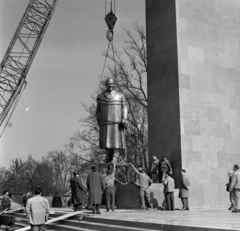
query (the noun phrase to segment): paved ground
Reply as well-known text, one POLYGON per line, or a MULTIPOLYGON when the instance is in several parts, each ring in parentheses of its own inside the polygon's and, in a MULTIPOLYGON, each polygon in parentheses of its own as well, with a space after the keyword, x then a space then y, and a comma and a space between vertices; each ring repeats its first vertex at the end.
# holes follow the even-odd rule
MULTIPOLYGON (((96 217, 100 217, 106 219, 122 220, 140 222, 155 223, 181 226, 202 227, 207 228, 223 229, 240 230, 240 213, 231 213, 230 211, 222 209, 195 209, 188 211, 181 211, 177 210, 173 211, 149 210, 150 211, 125 210, 117 210, 114 212, 105 212, 105 208, 101 210, 101 215, 92 215, 90 211, 83 211, 83 213, 91 215, 96 217)), ((63 208, 61 209, 54 209, 54 211, 68 212, 72 212, 73 210, 69 208, 63 208)))

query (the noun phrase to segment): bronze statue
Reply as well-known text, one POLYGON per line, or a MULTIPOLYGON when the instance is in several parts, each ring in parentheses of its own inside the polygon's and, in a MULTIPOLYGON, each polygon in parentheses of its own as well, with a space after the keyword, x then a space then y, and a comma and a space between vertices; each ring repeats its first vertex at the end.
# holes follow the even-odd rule
POLYGON ((103 92, 98 95, 97 100, 97 109, 96 113, 97 117, 97 121, 100 128, 99 138, 100 148, 106 150, 106 157, 105 162, 112 162, 116 164, 118 162, 120 149, 126 149, 125 130, 128 111, 126 100, 124 94, 115 90, 114 89, 114 81, 112 78, 108 78, 105 83, 107 89, 103 92))

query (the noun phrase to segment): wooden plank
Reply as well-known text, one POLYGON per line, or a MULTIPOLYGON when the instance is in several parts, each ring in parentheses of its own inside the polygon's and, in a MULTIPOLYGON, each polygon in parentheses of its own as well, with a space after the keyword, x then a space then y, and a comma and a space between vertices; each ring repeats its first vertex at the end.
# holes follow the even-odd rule
POLYGON ((6 212, 7 210, 7 208, 1 212, 0 215, 6 212))
POLYGON ((24 210, 24 207, 21 207, 16 209, 10 210, 8 210, 4 213, 7 214, 5 213, 10 213, 19 211, 24 210))
MULTIPOLYGON (((74 212, 66 214, 63 215, 52 219, 47 221, 45 224, 45 225, 61 220, 68 218, 72 216, 74 216, 82 213, 81 211, 78 211, 74 212)), ((29 226, 15 230, 18 231, 24 231, 29 230, 32 228, 29 226)))

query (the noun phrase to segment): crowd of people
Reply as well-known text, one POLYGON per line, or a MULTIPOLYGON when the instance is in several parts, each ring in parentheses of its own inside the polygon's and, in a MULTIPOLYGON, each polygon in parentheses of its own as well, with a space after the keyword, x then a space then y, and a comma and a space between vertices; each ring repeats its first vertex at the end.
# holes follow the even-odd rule
MULTIPOLYGON (((150 170, 153 182, 156 183, 162 183, 164 186, 164 194, 165 198, 166 206, 163 210, 175 210, 174 197, 175 185, 175 181, 171 176, 173 175, 172 168, 170 162, 166 157, 167 156, 162 156, 161 160, 160 160, 155 156, 153 156, 151 165, 150 170)), ((181 178, 179 184, 180 185, 179 190, 179 199, 180 197, 182 202, 183 208, 182 206, 181 210, 189 210, 189 205, 188 198, 189 196, 190 182, 185 169, 181 169, 181 178)))
MULTIPOLYGON (((105 197, 106 203, 106 212, 115 211, 115 181, 117 181, 115 177, 116 169, 115 163, 112 170, 109 168, 105 174, 101 174, 98 170, 96 166, 93 166, 90 173, 87 178, 86 187, 83 184, 77 172, 74 172, 74 177, 70 180, 72 197, 71 198, 73 206, 75 211, 82 210, 83 201, 86 195, 88 196, 88 204, 87 208, 92 207, 93 214, 100 214, 100 207, 102 200, 102 195, 106 196, 105 197)), ((171 177, 172 173, 172 169, 170 163, 165 156, 159 161, 154 155, 153 162, 151 166, 151 177, 147 175, 146 171, 141 166, 135 167, 132 163, 130 165, 135 173, 136 177, 135 184, 139 187, 139 191, 141 206, 141 210, 148 210, 153 207, 150 201, 150 196, 148 190, 149 186, 153 183, 162 183, 164 186, 164 192, 166 204, 164 210, 175 210, 174 200, 175 182, 173 178, 171 177)), ((182 168, 181 173, 181 177, 179 195, 181 199, 183 206, 181 210, 189 210, 189 204, 188 200, 189 194, 189 188, 190 186, 189 179, 186 174, 186 170, 182 168)))
MULTIPOLYGON (((71 191, 71 201, 73 205, 74 211, 79 211, 83 209, 83 205, 86 204, 87 209, 91 207, 94 214, 100 214, 100 206, 102 202, 102 195, 105 195, 106 203, 106 212, 115 211, 115 183, 116 165, 113 163, 113 169, 108 168, 108 169, 104 175, 99 172, 97 166, 92 166, 91 171, 88 175, 85 186, 78 173, 74 172, 73 177, 70 181, 71 191)), ((172 168, 170 163, 165 156, 159 161, 154 155, 150 169, 151 177, 147 175, 146 171, 140 166, 136 167, 132 164, 130 164, 136 175, 136 179, 135 183, 139 188, 139 192, 142 210, 147 210, 152 208, 148 189, 152 183, 158 183, 163 184, 164 188, 163 193, 164 193, 166 205, 164 210, 175 210, 174 197, 175 185, 175 181, 172 175, 172 168)), ((38 186, 34 192, 35 196, 32 197, 30 189, 26 191, 22 198, 22 204, 28 217, 28 220, 33 230, 42 230, 44 222, 45 223, 50 212, 50 205, 48 200, 42 196, 42 189, 38 186)), ((226 190, 228 191, 231 205, 229 208, 233 213, 240 212, 239 204, 240 194, 240 168, 238 164, 235 164, 232 171, 228 172, 229 179, 226 190)), ((182 203, 182 210, 189 210, 189 203, 188 199, 189 195, 190 183, 185 169, 181 169, 181 178, 179 184, 179 197, 182 203)), ((11 206, 11 196, 8 191, 4 191, 1 197, 1 210, 8 210, 11 206)), ((52 207, 62 207, 62 199, 57 192, 55 194, 52 201, 52 207)))

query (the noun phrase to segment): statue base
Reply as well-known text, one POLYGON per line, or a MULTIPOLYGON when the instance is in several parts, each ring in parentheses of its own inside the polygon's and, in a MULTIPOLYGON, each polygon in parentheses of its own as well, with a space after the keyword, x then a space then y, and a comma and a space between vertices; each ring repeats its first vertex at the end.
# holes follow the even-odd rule
MULTIPOLYGON (((131 184, 117 185, 116 192, 116 205, 118 209, 141 209, 140 195, 139 186, 138 186, 133 183, 131 184)), ((164 195, 163 190, 163 184, 155 183, 149 187, 148 191, 150 198, 150 205, 147 204, 146 199, 145 201, 146 205, 150 208, 159 209, 164 209, 166 208, 166 204, 164 195)), ((180 209, 182 208, 182 204, 180 198, 178 198, 179 190, 180 189, 175 189, 174 195, 174 199, 175 209, 180 209)))

